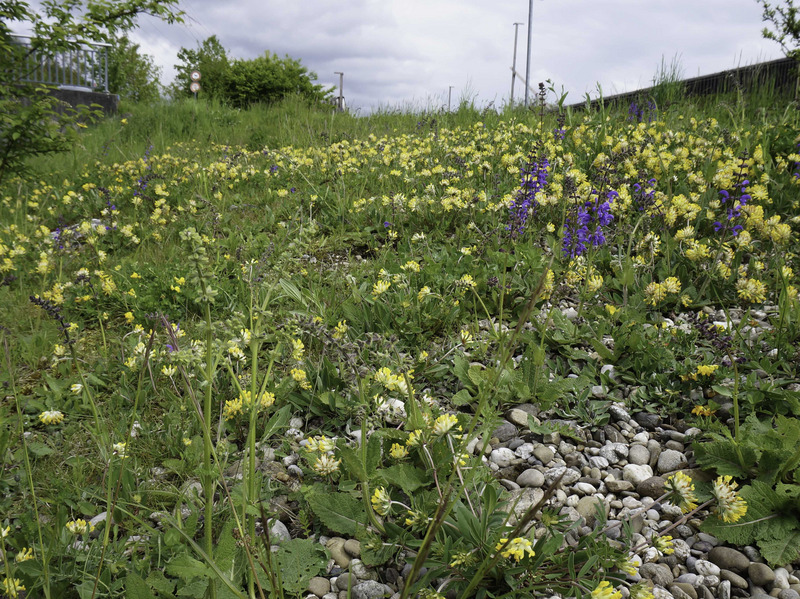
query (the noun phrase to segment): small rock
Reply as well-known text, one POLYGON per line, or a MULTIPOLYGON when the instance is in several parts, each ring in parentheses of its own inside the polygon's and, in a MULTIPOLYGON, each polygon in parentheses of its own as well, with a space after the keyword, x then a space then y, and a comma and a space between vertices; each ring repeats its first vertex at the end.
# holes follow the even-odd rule
POLYGON ((639 482, 636 486, 636 491, 640 496, 654 498, 660 497, 664 493, 665 483, 666 483, 665 479, 659 476, 651 476, 639 482))
POLYGON ((355 557, 360 557, 361 553, 360 542, 355 539, 348 539, 344 544, 344 549, 350 556, 355 557))
POLYGON ((352 559, 349 567, 352 574, 360 580, 377 580, 377 576, 376 571, 370 570, 360 559, 352 559))
POLYGON ((491 462, 495 463, 498 467, 503 468, 510 466, 518 459, 513 451, 505 447, 500 447, 492 451, 489 458, 491 462))
POLYGON ((524 442, 516 448, 514 450, 515 455, 521 459, 526 460, 533 455, 534 444, 530 443, 524 443, 524 442))
POLYGON ((709 561, 705 560, 698 560, 695 564, 695 570, 699 575, 706 576, 719 576, 720 572, 720 568, 716 565, 709 561))
POLYGON ((721 569, 720 574, 720 578, 722 581, 726 581, 730 582, 731 586, 735 588, 747 589, 748 585, 747 580, 730 570, 725 569, 721 569))
POLYGON ((557 466, 547 470, 544 474, 546 484, 551 485, 561 476, 560 484, 565 487, 573 484, 579 480, 581 475, 578 471, 572 468, 568 468, 565 466, 557 466))
POLYGON ((673 582, 674 576, 671 570, 666 564, 650 563, 645 563, 639 568, 639 572, 642 577, 652 580, 654 584, 664 587, 666 587, 673 582))
POLYGON ((616 464, 622 459, 627 458, 629 450, 626 444, 621 443, 610 443, 600 448, 599 455, 607 460, 611 464, 616 464))
POLYGON ((640 412, 633 416, 634 420, 645 429, 652 430, 656 427, 661 424, 661 419, 658 415, 645 412, 640 412))
POLYGON ((765 587, 771 584, 775 581, 775 574, 771 568, 765 564, 757 562, 749 564, 747 571, 749 580, 756 586, 765 587))
POLYGON ((529 414, 522 410, 515 408, 509 411, 506 415, 508 421, 517 426, 528 428, 528 418, 529 414))
POLYGON ((533 468, 529 468, 524 471, 517 477, 516 482, 520 487, 542 487, 545 482, 545 477, 543 473, 538 470, 533 468))
POLYGON ((650 453, 646 447, 642 445, 635 444, 630 447, 628 455, 628 459, 629 463, 640 465, 649 464, 650 458, 650 453))
POLYGON ((330 592, 331 588, 330 582, 327 578, 321 577, 313 577, 309 582, 308 586, 308 590, 312 593, 318 597, 322 597, 326 594, 330 592))
POLYGON ((787 570, 782 567, 774 569, 775 579, 773 583, 773 589, 790 589, 789 574, 787 570))
POLYGON ((635 484, 638 484, 653 476, 652 468, 648 465, 627 464, 623 469, 623 479, 631 482, 635 484))
POLYGON ((723 569, 738 573, 746 571, 750 563, 750 561, 744 554, 737 550, 729 547, 722 546, 718 546, 711 549, 708 555, 708 560, 723 569))
POLYGON ((679 586, 676 582, 667 587, 667 590, 672 594, 675 599, 697 599, 697 595, 695 589, 690 586, 692 585, 679 586), (693 594, 689 594, 686 590, 686 588, 690 588, 693 594))
POLYGON ((272 543, 279 543, 285 541, 291 540, 291 535, 286 525, 279 520, 273 520, 270 524, 270 532, 272 543))
POLYGON ((782 589, 778 594, 778 599, 800 599, 800 593, 794 589, 788 588, 790 589, 782 589))
POLYGON ((516 524, 516 519, 522 517, 526 512, 530 508, 541 500, 544 495, 544 491, 539 488, 524 488, 519 490, 509 492, 509 503, 514 506, 514 511, 513 515, 509 520, 510 525, 516 524))
POLYGON ((601 385, 592 386, 590 390, 593 397, 601 399, 607 397, 607 392, 605 388, 601 385))
POLYGON ((326 547, 331 555, 331 557, 337 565, 343 568, 347 568, 350 564, 351 558, 347 553, 344 548, 346 540, 339 537, 332 537, 326 542, 326 547))
POLYGON ((352 574, 348 572, 344 572, 337 577, 335 584, 336 588, 341 591, 346 591, 358 583, 357 578, 352 574))
POLYGON ((683 453, 670 449, 662 451, 658 459, 657 468, 659 473, 668 473, 688 466, 688 461, 685 455, 683 453))
POLYGON ((586 496, 585 497, 580 498, 575 508, 578 513, 584 520, 587 526, 593 527, 596 521, 597 508, 597 504, 600 503, 604 510, 607 517, 610 508, 602 503, 604 502, 596 497, 586 496))
POLYGON ((552 449, 542 444, 537 444, 533 450, 533 454, 541 463, 545 465, 549 464, 553 460, 555 455, 552 449))
POLYGON ((594 468, 603 469, 607 468, 609 466, 609 462, 605 457, 599 456, 592 456, 588 458, 588 462, 590 467, 594 468))
POLYGON ((491 437, 496 437, 500 442, 504 442, 509 440, 517 435, 517 430, 515 425, 509 422, 505 422, 495 429, 491 435, 491 437))
POLYGON ((625 480, 608 479, 604 482, 609 492, 615 493, 619 493, 625 491, 632 491, 636 488, 632 482, 625 480))
POLYGON ((717 588, 717 599, 730 599, 731 595, 731 582, 726 580, 720 582, 717 588))
POLYGON ((377 599, 392 595, 393 593, 392 589, 384 584, 378 582, 376 581, 368 580, 359 583, 352 587, 352 595, 353 599, 377 599))

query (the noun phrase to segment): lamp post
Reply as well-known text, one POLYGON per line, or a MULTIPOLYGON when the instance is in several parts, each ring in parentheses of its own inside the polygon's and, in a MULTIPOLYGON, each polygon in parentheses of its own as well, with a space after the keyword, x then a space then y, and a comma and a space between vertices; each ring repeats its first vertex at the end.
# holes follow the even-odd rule
POLYGON ((532 38, 532 26, 533 4, 533 0, 529 0, 528 30, 527 33, 527 60, 526 67, 525 88, 524 105, 527 107, 529 103, 529 91, 531 50, 532 38))
POLYGON ((339 112, 344 110, 343 82, 343 78, 344 72, 333 72, 339 75, 339 95, 337 99, 337 104, 339 112))
POLYGON ((516 75, 516 62, 517 52, 518 30, 518 26, 524 23, 515 22, 513 23, 515 30, 514 41, 514 45, 512 67, 512 73, 511 90, 510 103, 513 107, 514 99, 514 91, 516 75))

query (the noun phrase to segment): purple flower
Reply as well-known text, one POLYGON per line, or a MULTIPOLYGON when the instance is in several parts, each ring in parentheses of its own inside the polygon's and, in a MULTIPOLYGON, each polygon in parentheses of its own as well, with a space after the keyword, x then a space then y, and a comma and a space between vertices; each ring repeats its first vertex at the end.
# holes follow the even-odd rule
POLYGON ((614 218, 610 211, 610 205, 619 194, 615 191, 611 190, 602 195, 594 189, 592 194, 597 196, 595 200, 589 199, 572 214, 567 216, 562 237, 562 253, 565 258, 573 258, 584 254, 589 246, 598 247, 606 244, 606 238, 603 229, 611 224, 614 218))
POLYGON ((532 156, 526 166, 521 169, 521 184, 516 196, 510 207, 509 221, 506 228, 513 240, 524 233, 527 220, 529 213, 537 207, 536 195, 546 186, 549 166, 549 161, 543 156, 536 158, 532 156))

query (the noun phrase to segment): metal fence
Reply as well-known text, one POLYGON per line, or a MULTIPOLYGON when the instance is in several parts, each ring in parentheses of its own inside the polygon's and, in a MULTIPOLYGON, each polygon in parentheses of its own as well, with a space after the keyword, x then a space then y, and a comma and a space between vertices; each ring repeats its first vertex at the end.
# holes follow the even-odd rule
POLYGON ((82 44, 75 48, 45 55, 36 51, 32 45, 30 36, 12 35, 12 41, 22 48, 18 62, 15 66, 17 70, 17 79, 21 82, 46 84, 68 89, 109 92, 108 81, 108 52, 109 44, 82 44))
MULTIPOLYGON (((798 61, 792 58, 783 58, 728 70, 716 73, 663 84, 672 87, 679 87, 682 96, 695 97, 741 91, 746 93, 765 89, 774 94, 793 94, 798 84, 798 61)), ((603 106, 628 104, 657 96, 661 88, 658 85, 633 91, 609 96, 594 100, 588 103, 591 108, 597 108, 602 100, 603 106)), ((587 101, 571 105, 572 108, 581 109, 587 107, 587 101)))

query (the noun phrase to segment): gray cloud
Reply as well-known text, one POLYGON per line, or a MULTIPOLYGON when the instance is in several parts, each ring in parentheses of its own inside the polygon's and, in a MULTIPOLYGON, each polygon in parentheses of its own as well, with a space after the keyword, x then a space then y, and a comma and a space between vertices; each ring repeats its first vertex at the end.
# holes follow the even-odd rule
MULTIPOLYGON (((476 94, 478 102, 505 103, 509 97, 514 33, 512 22, 526 22, 528 3, 523 0, 348 0, 229 0, 193 0, 183 5, 190 18, 186 25, 169 26, 144 18, 134 38, 164 66, 164 78, 169 82, 174 74, 175 55, 180 46, 191 47, 215 33, 233 57, 252 58, 267 51, 300 59, 326 85, 339 84, 334 71, 345 71, 345 93, 350 107, 371 107, 446 101, 448 86, 453 86, 454 99, 465 93, 476 94)), ((534 5, 531 83, 550 78, 569 92, 569 101, 580 101, 587 92, 595 95, 598 81, 606 93, 616 93, 650 85, 662 62, 678 57, 685 76, 709 73, 782 56, 778 45, 761 38, 761 8, 752 0, 615 0, 535 0, 534 5)), ((526 26, 519 27, 517 70, 525 74, 526 26)), ((520 99, 524 88, 518 83, 514 94, 520 99)))

